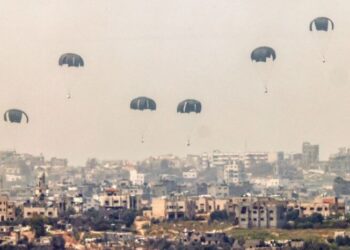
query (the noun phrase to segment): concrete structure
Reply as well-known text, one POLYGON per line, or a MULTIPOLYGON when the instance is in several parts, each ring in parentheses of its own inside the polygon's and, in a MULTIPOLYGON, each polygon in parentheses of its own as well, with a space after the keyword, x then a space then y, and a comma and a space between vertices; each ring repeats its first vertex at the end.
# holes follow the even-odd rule
POLYGON ((222 152, 218 150, 215 150, 212 155, 212 158, 211 167, 223 167, 228 164, 236 161, 241 160, 241 155, 237 153, 227 152, 222 152))
POLYGON ((46 193, 46 192, 48 188, 46 183, 46 179, 45 172, 43 172, 39 177, 36 185, 35 192, 35 196, 38 200, 39 199, 47 194, 46 193))
POLYGON ((35 206, 34 206, 24 206, 23 211, 23 215, 25 219, 32 218, 38 216, 46 217, 51 218, 57 218, 58 216, 58 208, 56 207, 35 206))
POLYGON ((268 161, 268 153, 264 152, 248 152, 244 153, 243 159, 242 159, 244 163, 245 168, 249 168, 254 165, 260 164, 268 161))
POLYGON ((238 185, 244 182, 245 180, 244 168, 244 164, 240 161, 234 161, 224 166, 224 179, 225 183, 230 184, 236 184, 238 185))
POLYGON ((318 213, 325 217, 338 214, 343 215, 345 215, 345 205, 344 201, 337 199, 339 198, 333 197, 320 197, 311 202, 299 202, 297 201, 288 203, 288 208, 290 209, 299 210, 300 217, 301 216, 309 216, 313 214, 314 213, 318 213))
POLYGON ((229 196, 229 186, 225 184, 210 184, 208 187, 208 195, 210 195, 216 198, 225 198, 229 196))
POLYGON ((125 209, 138 210, 140 207, 140 201, 141 201, 140 197, 136 195, 122 194, 115 189, 111 188, 109 188, 99 195, 98 198, 101 207, 108 208, 121 209, 125 209))
POLYGON ((143 185, 145 181, 145 175, 140 173, 138 173, 138 171, 134 169, 133 169, 129 171, 130 176, 130 180, 133 185, 143 185))
POLYGON ((195 203, 187 197, 183 196, 173 196, 169 197, 153 198, 152 201, 152 217, 156 219, 163 219, 168 220, 186 218, 193 218, 195 214, 195 203))
POLYGON ((211 232, 203 232, 189 231, 187 230, 180 234, 180 240, 183 244, 188 245, 192 244, 209 245, 213 246, 214 245, 218 245, 224 242, 226 235, 224 232, 219 232, 215 231, 211 232))
POLYGON ((312 145, 312 144, 308 142, 304 142, 302 146, 302 165, 305 167, 310 167, 310 165, 317 163, 319 160, 319 145, 312 145))
POLYGON ((236 218, 236 222, 240 227, 245 228, 251 228, 256 227, 258 228, 281 227, 286 224, 286 220, 287 202, 278 201, 270 198, 260 197, 241 197, 230 200, 234 206, 235 214, 236 218))
POLYGON ((11 221, 15 220, 15 205, 13 201, 12 203, 7 195, 0 195, 0 222, 7 221, 11 221))
POLYGON ((198 217, 209 217, 211 213, 215 211, 226 210, 227 203, 228 199, 216 199, 213 197, 209 195, 202 195, 204 196, 200 196, 191 198, 194 202, 195 206, 195 216, 198 217))
POLYGON ((197 179, 198 174, 197 171, 193 170, 189 170, 191 171, 187 171, 183 172, 183 178, 186 179, 197 179))

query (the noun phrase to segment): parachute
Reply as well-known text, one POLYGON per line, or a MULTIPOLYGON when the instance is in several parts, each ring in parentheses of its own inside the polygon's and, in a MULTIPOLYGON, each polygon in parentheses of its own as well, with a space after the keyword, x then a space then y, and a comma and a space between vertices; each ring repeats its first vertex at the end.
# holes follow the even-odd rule
POLYGON ((196 100, 192 99, 188 99, 179 103, 177 107, 177 112, 180 113, 192 113, 192 112, 196 113, 200 113, 201 111, 201 107, 202 107, 200 102, 196 100))
POLYGON ((187 116, 183 118, 187 121, 183 121, 186 127, 185 128, 187 139, 187 146, 191 146, 191 136, 193 132, 196 122, 197 114, 201 113, 202 109, 202 105, 201 102, 193 99, 186 99, 178 104, 177 109, 177 113, 183 114, 187 116), (193 115, 188 115, 191 114, 193 115))
POLYGON ((156 104, 154 100, 150 98, 146 97, 139 97, 134 99, 133 99, 130 104, 130 108, 134 110, 142 110, 140 111, 147 110, 152 110, 152 111, 156 110, 156 104))
POLYGON ((272 71, 274 63, 276 59, 276 53, 274 49, 270 47, 264 46, 254 49, 251 53, 251 60, 253 63, 260 78, 263 83, 265 91, 265 93, 268 93, 268 85, 272 71))
POLYGON ((319 48, 322 59, 324 64, 326 61, 326 53, 330 43, 335 26, 333 21, 330 18, 326 17, 317 17, 310 22, 309 26, 309 30, 313 35, 315 42, 319 48))
POLYGON ((74 77, 74 73, 71 69, 84 67, 84 62, 83 58, 79 55, 74 53, 65 53, 60 56, 58 63, 59 66, 66 66, 71 70, 66 70, 70 72, 65 72, 65 77, 67 78, 63 80, 66 86, 67 96, 66 94, 67 99, 71 99, 71 85, 73 82, 77 82, 76 78, 77 76, 74 77))
POLYGON ((141 96, 143 97, 138 97, 134 99, 130 102, 130 109, 133 110, 137 111, 141 111, 143 112, 139 112, 137 126, 140 130, 141 138, 141 143, 144 143, 144 137, 149 125, 150 121, 150 113, 154 113, 152 112, 155 111, 157 107, 156 103, 153 99, 146 97, 141 96))
POLYGON ((11 140, 12 141, 14 150, 16 151, 17 143, 17 141, 22 139, 21 135, 22 129, 20 125, 29 123, 29 118, 27 114, 23 111, 18 109, 10 109, 5 112, 3 116, 5 121, 8 125, 6 134, 11 140))
POLYGON ((66 65, 69 67, 83 67, 84 65, 84 61, 82 57, 80 55, 72 53, 66 53, 62 55, 61 56, 59 59, 59 65, 61 66, 66 65))
POLYGON ((18 109, 9 109, 11 110, 7 110, 4 114, 4 120, 5 122, 16 123, 22 123, 23 121, 23 117, 25 117, 24 123, 28 123, 29 122, 29 118, 27 114, 23 111, 18 109))

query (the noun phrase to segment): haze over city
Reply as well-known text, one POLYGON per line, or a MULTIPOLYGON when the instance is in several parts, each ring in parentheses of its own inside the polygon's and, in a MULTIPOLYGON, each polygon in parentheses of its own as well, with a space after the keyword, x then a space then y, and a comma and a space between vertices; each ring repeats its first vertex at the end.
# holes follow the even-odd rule
POLYGON ((13 141, 14 136, 6 124, 1 124, 2 137, 0 148, 9 149, 14 147, 20 152, 43 153, 48 156, 67 157, 71 162, 81 164, 89 157, 129 159, 141 159, 149 155, 198 153, 215 149, 234 151, 254 150, 259 151, 298 151, 302 140, 310 140, 322 145, 321 158, 326 158, 340 146, 348 146, 347 129, 350 125, 348 114, 350 85, 347 67, 350 50, 348 43, 350 20, 348 13, 350 5, 349 1, 280 1, 276 0, 244 1, 181 0, 121 1, 80 1, 41 1, 7 0, 2 2, 0 13, 1 56, 1 80, 0 103, 4 111, 9 108, 21 108, 30 115, 30 123, 17 130, 15 147, 13 141), (277 58, 269 84, 269 95, 264 94, 263 87, 250 60, 251 49, 266 44, 276 50, 277 58), (308 29, 310 21, 316 16, 328 16, 337 24, 326 54, 327 62, 323 63, 308 29), (140 144, 136 116, 129 108, 130 99, 138 96, 149 96, 157 101, 158 106, 145 135, 145 144, 140 144), (202 102, 203 110, 193 132, 191 147, 186 147, 186 137, 181 119, 176 112, 176 104, 185 98, 196 98, 202 102), (67 52, 77 52, 85 59, 85 67, 67 81, 64 71, 57 64, 59 56, 67 52), (71 101, 65 98, 65 83, 73 78, 71 101))

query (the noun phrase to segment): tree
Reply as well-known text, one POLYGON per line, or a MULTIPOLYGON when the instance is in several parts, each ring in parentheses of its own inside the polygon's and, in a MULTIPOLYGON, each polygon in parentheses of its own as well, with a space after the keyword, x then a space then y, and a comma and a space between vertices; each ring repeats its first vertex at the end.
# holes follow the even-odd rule
POLYGON ((317 213, 313 213, 309 218, 308 216, 308 219, 311 223, 316 224, 322 224, 324 219, 324 218, 321 214, 317 213))
POLYGON ((63 237, 61 236, 53 236, 51 245, 52 247, 52 249, 57 250, 61 250, 65 249, 65 241, 63 237))
POLYGON ((299 210, 295 210, 293 209, 289 211, 288 211, 286 215, 287 222, 288 221, 296 221, 299 217, 299 210))
POLYGON ((38 238, 42 236, 45 236, 46 234, 44 219, 41 217, 33 217, 29 222, 29 224, 34 231, 35 233, 35 237, 38 238))
POLYGON ((210 218, 213 222, 215 220, 219 221, 223 221, 228 220, 228 216, 229 217, 227 212, 225 211, 227 210, 222 210, 218 211, 215 211, 210 214, 210 218))

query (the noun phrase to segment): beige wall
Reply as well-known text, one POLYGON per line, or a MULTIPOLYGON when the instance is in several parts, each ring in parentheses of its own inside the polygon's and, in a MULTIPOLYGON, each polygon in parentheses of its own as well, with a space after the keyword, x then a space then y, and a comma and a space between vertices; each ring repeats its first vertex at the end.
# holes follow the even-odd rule
POLYGON ((15 218, 15 205, 14 203, 9 201, 9 197, 6 195, 1 195, 0 198, 0 221, 14 220, 15 218))
POLYGON ((36 216, 39 216, 53 218, 57 218, 58 216, 58 209, 54 207, 47 208, 45 207, 24 207, 24 211, 23 212, 25 220, 27 218, 32 218, 36 216))

